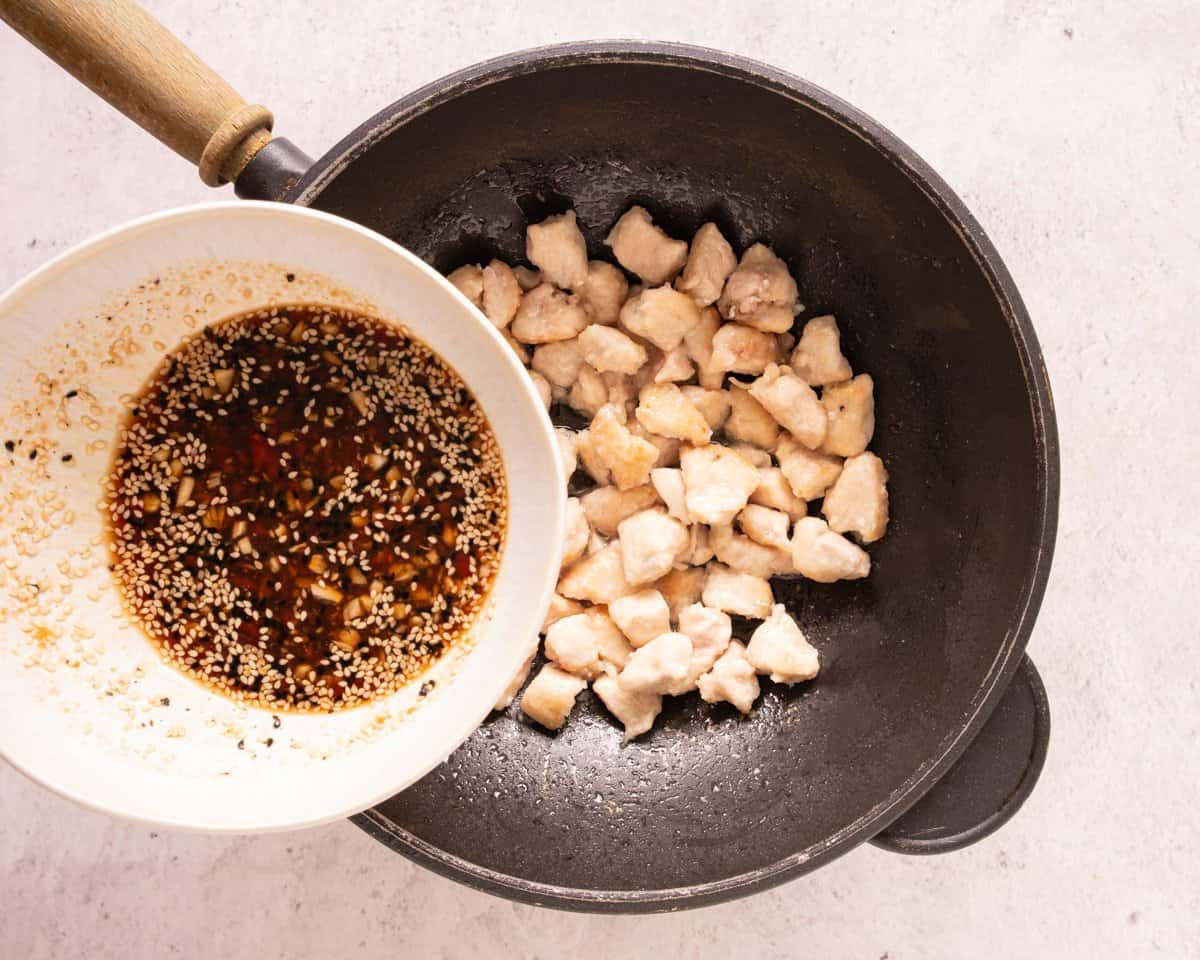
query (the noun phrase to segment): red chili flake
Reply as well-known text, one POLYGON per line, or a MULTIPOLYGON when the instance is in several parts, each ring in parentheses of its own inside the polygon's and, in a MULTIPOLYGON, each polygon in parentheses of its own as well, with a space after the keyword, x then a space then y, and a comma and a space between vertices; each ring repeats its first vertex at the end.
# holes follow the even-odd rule
POLYGON ((251 462, 254 471, 263 474, 273 480, 278 478, 281 466, 278 454, 268 443, 266 437, 261 433, 255 430, 250 430, 247 439, 251 462))

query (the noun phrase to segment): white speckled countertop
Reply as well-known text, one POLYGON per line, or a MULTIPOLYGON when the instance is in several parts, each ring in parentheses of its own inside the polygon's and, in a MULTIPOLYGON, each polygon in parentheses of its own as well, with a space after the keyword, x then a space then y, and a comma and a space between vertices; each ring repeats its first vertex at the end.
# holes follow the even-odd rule
MULTIPOLYGON (((365 3, 339 20, 322 3, 158 2, 147 4, 243 93, 274 108, 278 129, 315 156, 391 99, 456 68, 509 50, 556 41, 623 36, 687 41, 732 50, 793 71, 852 101, 906 139, 963 196, 1005 257, 1037 325, 1055 390, 1063 450, 1061 530, 1051 584, 1031 648, 1050 693, 1055 729, 1043 778, 1027 806, 1005 829, 966 851, 938 858, 904 858, 865 846, 815 874, 747 901, 679 915, 642 918, 583 917, 538 910, 477 894, 408 864, 347 823, 293 835, 227 839, 149 831, 78 809, 0 765, 0 953, 10 958, 353 957, 832 957, 879 958, 1200 956, 1200 752, 1196 468, 1200 460, 1200 335, 1200 7, 1185 2, 775 3, 526 2, 483 15, 455 0, 365 3)), ((10 33, 0 32, 0 287, 98 230, 150 211, 213 196, 188 167, 10 33)))

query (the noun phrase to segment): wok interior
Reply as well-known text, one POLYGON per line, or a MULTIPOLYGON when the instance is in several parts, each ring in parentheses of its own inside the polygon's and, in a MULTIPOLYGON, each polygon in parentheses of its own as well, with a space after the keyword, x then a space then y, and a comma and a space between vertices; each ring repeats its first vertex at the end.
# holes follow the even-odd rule
POLYGON ((595 256, 606 256, 605 231, 630 203, 641 202, 672 235, 686 239, 704 220, 715 220, 736 248, 767 240, 793 268, 808 315, 836 313, 851 364, 876 378, 876 449, 891 474, 892 527, 871 552, 875 566, 868 581, 824 585, 794 580, 776 590, 822 654, 822 673, 813 683, 788 688, 764 682, 765 698, 749 720, 692 696, 669 700, 664 719, 643 740, 621 747, 619 729, 590 693, 583 695, 567 727, 555 738, 515 720, 515 709, 486 723, 446 764, 381 809, 422 840, 466 861, 531 881, 594 890, 657 889, 710 882, 766 868, 793 854, 817 855, 860 818, 883 804, 962 730, 1024 603, 1039 533, 1039 444, 1022 364, 1010 325, 984 273, 934 201, 876 147, 813 107, 746 79, 661 63, 589 63, 555 67, 470 89, 392 131, 326 187, 314 205, 378 229, 443 269, 492 257, 521 260, 525 224, 573 205, 595 256))

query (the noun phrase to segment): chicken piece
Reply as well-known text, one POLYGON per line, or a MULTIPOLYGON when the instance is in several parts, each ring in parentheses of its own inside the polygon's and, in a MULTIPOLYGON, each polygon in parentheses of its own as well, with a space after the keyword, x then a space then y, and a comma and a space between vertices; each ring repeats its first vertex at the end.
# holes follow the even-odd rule
POLYGON ((729 523, 746 504, 750 495, 757 487, 759 480, 757 469, 734 451, 715 443, 700 447, 689 447, 682 449, 680 457, 686 495, 686 507, 693 522, 713 524, 729 523))
POLYGON ((588 265, 586 243, 577 223, 575 211, 568 211, 563 214, 550 217, 540 223, 530 225, 526 232, 526 258, 541 270, 543 279, 564 290, 576 290, 584 285, 588 276, 588 265))
POLYGON ((649 381, 654 383, 667 382, 685 382, 691 379, 695 372, 695 368, 688 354, 684 345, 680 343, 669 351, 661 352, 651 367, 649 381))
POLYGON ((794 572, 790 549, 782 549, 765 546, 743 535, 735 533, 731 524, 715 524, 709 527, 709 543, 717 560, 734 571, 765 579, 794 572))
POLYGON ((610 632, 606 631, 601 636, 599 642, 599 652, 602 663, 602 669, 606 674, 618 672, 624 667, 632 653, 634 648, 620 630, 618 629, 610 632))
POLYGON ((531 668, 537 654, 539 645, 536 635, 529 643, 528 655, 496 702, 493 707, 493 711, 504 711, 509 707, 528 677, 531 668))
POLYGON ((593 689, 609 711, 624 726, 624 741, 628 742, 649 731, 662 708, 662 696, 658 694, 633 692, 624 688, 617 676, 606 674, 595 681, 593 689))
POLYGON ((632 434, 625 425, 625 411, 607 403, 596 414, 588 431, 594 449, 599 461, 608 468, 618 489, 626 490, 648 483, 650 472, 658 458, 658 450, 653 444, 632 434))
POLYGON ((583 508, 579 499, 571 496, 566 502, 564 543, 561 567, 565 569, 582 557, 587 547, 590 534, 590 530, 583 508))
POLYGON ((659 497, 666 506, 669 514, 684 524, 688 524, 692 522, 686 508, 686 496, 682 471, 676 468, 657 468, 651 471, 651 483, 659 497))
POLYGON ((591 528, 608 537, 616 536, 619 524, 626 519, 655 505, 659 501, 655 489, 647 484, 622 491, 612 486, 598 487, 585 493, 580 499, 587 521, 591 528))
POLYGON ((529 375, 540 400, 545 409, 549 412, 552 402, 552 388, 549 382, 539 374, 530 370, 529 375))
POLYGON ((724 370, 713 364, 713 338, 721 326, 720 318, 715 308, 707 307, 701 311, 699 322, 685 334, 684 345, 696 368, 699 385, 707 389, 720 389, 724 381, 724 370))
POLYGON ((771 466, 773 462, 771 455, 767 451, 749 443, 734 443, 728 447, 736 452, 752 465, 759 469, 771 466))
POLYGON ((451 272, 446 278, 454 286, 478 309, 483 310, 483 268, 477 264, 469 264, 460 267, 451 272))
POLYGON ((781 359, 782 351, 777 338, 774 334, 763 332, 739 323, 726 323, 713 335, 711 356, 708 367, 715 370, 757 375, 763 373, 767 366, 781 359))
POLYGON ((587 271, 587 278, 584 284, 576 291, 581 304, 587 312, 593 324, 612 326, 617 323, 620 309, 628 295, 628 283, 622 271, 611 264, 601 261, 589 261, 587 271))
POLYGON ((590 431, 585 429, 576 433, 574 447, 580 464, 597 485, 604 486, 611 483, 611 473, 605 462, 601 460, 596 450, 590 431))
POLYGON ((841 351, 839 330, 834 315, 826 315, 810 319, 805 325, 802 335, 791 357, 791 366, 796 374, 812 386, 823 386, 848 380, 853 376, 851 366, 841 351))
POLYGON ((694 385, 686 385, 679 388, 684 397, 698 409, 712 432, 719 431, 724 425, 730 413, 731 408, 729 395, 725 391, 717 389, 708 389, 694 385))
POLYGON ((778 442, 775 452, 781 470, 795 495, 805 500, 813 500, 823 496, 830 485, 836 481, 843 468, 842 459, 809 449, 786 434, 778 442))
POLYGON ((576 443, 577 435, 574 431, 564 427, 556 427, 555 432, 560 461, 564 476, 569 483, 578 466, 578 457, 576 449, 576 443))
POLYGON ((599 552, 605 548, 610 542, 610 540, 594 530, 590 533, 585 556, 590 556, 599 552))
POLYGON ((620 546, 616 543, 611 543, 594 553, 587 555, 570 568, 561 578, 556 591, 567 598, 587 601, 596 604, 608 604, 620 597, 629 594, 633 589, 624 576, 620 546))
POLYGON ((525 345, 516 340, 507 328, 501 331, 502 336, 519 361, 522 365, 528 367, 530 360, 530 355, 525 345))
POLYGON ((601 375, 607 391, 608 403, 626 410, 628 416, 636 408, 636 391, 634 387, 633 378, 627 375, 610 372, 606 372, 601 375))
POLYGON ((785 550, 790 550, 790 519, 788 513, 758 505, 750 504, 737 516, 738 524, 743 532, 754 541, 767 547, 785 550))
POLYGON ((663 351, 669 351, 680 344, 687 333, 700 322, 700 311, 689 297, 667 286, 648 288, 635 296, 631 296, 621 308, 619 319, 620 325, 629 332, 645 339, 663 351))
POLYGON ((814 390, 788 368, 772 364, 749 388, 750 395, 783 427, 796 439, 811 449, 818 449, 825 438, 827 419, 825 409, 814 390))
POLYGON ((577 378, 568 393, 567 402, 571 408, 589 417, 594 417, 608 402, 608 389, 600 374, 589 365, 585 364, 580 367, 577 378))
POLYGON ((789 684, 811 679, 819 672, 819 652, 811 646, 798 626, 782 604, 776 604, 767 619, 754 630, 745 657, 758 673, 769 674, 773 682, 789 684))
POLYGON ((777 441, 780 431, 779 423, 753 396, 746 385, 735 381, 730 384, 728 392, 730 404, 730 412, 724 427, 725 435, 734 440, 741 441, 765 449, 771 449, 777 441))
POLYGON ((806 501, 796 496, 782 470, 777 467, 759 467, 760 484, 750 498, 750 503, 784 512, 793 521, 808 514, 806 501))
POLYGON ((552 624, 565 617, 583 612, 584 608, 582 604, 562 596, 556 592, 552 597, 540 631, 544 635, 552 624))
POLYGON ((692 655, 692 644, 688 637, 680 633, 669 632, 660 635, 634 651, 618 678, 622 687, 630 693, 666 694, 686 683, 692 655))
POLYGON ((482 308, 489 321, 502 330, 511 322, 520 304, 523 293, 519 284, 511 269, 508 265, 498 260, 493 260, 482 270, 482 308))
POLYGON ((760 693, 760 686, 753 667, 746 658, 746 648, 734 639, 714 664, 711 670, 699 679, 698 686, 701 698, 708 703, 728 702, 743 714, 748 714, 760 693))
POLYGON ((613 601, 608 608, 609 615, 634 647, 641 647, 656 637, 670 631, 670 612, 666 600, 658 590, 651 588, 637 591, 613 601))
POLYGON ((587 314, 575 300, 549 283, 543 283, 524 295, 509 328, 515 339, 525 344, 538 344, 572 339, 588 325, 587 314))
POLYGON ((728 648, 732 634, 732 624, 729 616, 722 611, 710 609, 700 604, 693 604, 680 611, 678 631, 688 637, 692 644, 692 655, 687 676, 681 689, 672 690, 676 694, 686 692, 695 688, 699 678, 710 670, 716 661, 728 648))
POLYGON ((856 532, 866 544, 883 537, 887 527, 889 505, 887 487, 888 475, 882 461, 873 453, 865 452, 846 459, 841 473, 835 482, 825 493, 822 510, 831 530, 839 533, 856 532))
POLYGON ((635 422, 629 427, 632 433, 652 444, 659 451, 653 468, 660 468, 676 466, 679 462, 679 453, 681 446, 681 442, 678 438, 663 437, 648 430, 640 423, 636 421, 636 410, 635 413, 635 422))
POLYGON ((702 567, 714 558, 714 551, 711 545, 709 532, 710 528, 702 524, 694 524, 689 527, 689 547, 680 557, 678 562, 693 567, 702 567))
POLYGON ((546 633, 544 648, 547 657, 564 670, 590 680, 600 675, 603 662, 614 662, 604 656, 602 650, 610 657, 623 662, 628 656, 628 644, 623 635, 607 614, 597 609, 559 619, 546 633))
POLYGON ((821 448, 823 452, 843 457, 850 457, 864 452, 873 436, 875 424, 873 389, 873 380, 869 374, 860 374, 851 380, 825 387, 822 394, 822 400, 828 415, 828 426, 826 436, 821 448))
POLYGON ((584 362, 583 356, 578 337, 570 339, 546 343, 536 347, 533 352, 531 364, 532 370, 540 374, 553 385, 569 389, 578 378, 579 372, 584 362))
POLYGON ((575 703, 576 697, 588 686, 586 681, 551 664, 545 664, 526 689, 520 703, 520 710, 532 720, 552 731, 560 729, 565 722, 575 703))
POLYGON ((790 319, 797 311, 797 287, 786 265, 765 245, 757 242, 745 251, 738 266, 730 275, 718 301, 718 309, 723 317, 752 326, 781 332, 791 327, 790 319), (779 330, 779 316, 783 311, 789 316, 789 322, 779 330))
POLYGON ((677 619, 682 609, 700 600, 706 576, 706 569, 697 567, 683 569, 674 569, 654 585, 666 602, 672 619, 677 619))
POLYGON ((676 288, 689 295, 703 308, 714 303, 720 295, 727 279, 738 264, 732 248, 714 223, 706 223, 699 228, 692 240, 687 261, 682 274, 675 282, 676 288))
POLYGON ((706 567, 703 588, 701 595, 704 605, 728 613, 756 619, 763 619, 769 614, 774 602, 770 584, 767 579, 734 571, 722 564, 713 562, 706 567))
POLYGON ((678 386, 673 383, 657 383, 646 387, 641 391, 635 417, 647 430, 658 435, 687 441, 697 446, 707 444, 711 438, 711 431, 703 415, 683 394, 678 386))
POLYGON ((640 277, 647 285, 655 286, 669 282, 684 266, 688 253, 688 246, 685 242, 672 239, 658 227, 654 225, 648 212, 640 206, 633 206, 619 218, 604 241, 610 247, 621 266, 640 277))
POLYGON ((686 527, 661 508, 652 508, 635 514, 621 522, 618 527, 619 541, 622 553, 622 562, 626 580, 632 585, 651 583, 666 575, 673 568, 676 558, 689 547, 689 535, 686 527))
POLYGON ((648 361, 646 350, 624 333, 614 327, 593 324, 578 335, 578 341, 584 360, 599 372, 613 372, 628 375, 635 374, 648 361))
POLYGON ((523 292, 527 292, 542 283, 543 279, 540 271, 521 265, 512 267, 513 274, 523 292))
POLYGON ((870 557, 866 552, 840 534, 830 530, 825 520, 815 517, 805 517, 795 523, 792 540, 793 562, 797 572, 816 582, 829 583, 841 580, 866 578, 870 571, 870 557))
MULTIPOLYGON (((763 308, 752 316, 741 318, 739 322, 760 331, 782 335, 787 334, 795 323, 795 314, 792 307, 772 304, 763 308)), ((780 342, 781 353, 787 349, 787 345, 780 342)))

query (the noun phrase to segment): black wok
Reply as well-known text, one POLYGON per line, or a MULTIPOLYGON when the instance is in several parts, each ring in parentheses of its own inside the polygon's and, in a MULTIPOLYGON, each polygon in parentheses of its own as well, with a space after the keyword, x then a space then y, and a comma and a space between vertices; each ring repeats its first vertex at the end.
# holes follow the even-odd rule
MULTIPOLYGON (((749 893, 815 868, 866 840, 902 852, 939 852, 965 846, 1004 823, 1031 791, 1043 762, 1050 723, 1043 689, 1024 651, 1046 583, 1055 540, 1059 453, 1050 387, 1032 326, 1011 278, 981 228, 938 176, 892 134, 831 94, 765 66, 716 52, 674 45, 617 42, 573 44, 512 55, 450 76, 406 97, 366 122, 315 163, 284 139, 269 139, 260 118, 227 88, 240 121, 208 124, 204 155, 172 143, 216 181, 226 175, 242 196, 300 203, 348 217, 386 234, 443 270, 492 257, 520 260, 526 223, 573 205, 599 258, 606 227, 632 202, 643 203, 669 232, 682 238, 712 218, 738 247, 765 238, 791 265, 810 313, 837 313, 852 364, 875 376, 878 418, 875 444, 891 473, 892 528, 872 550, 874 570, 866 581, 828 585, 790 581, 776 591, 823 653, 819 680, 794 688, 771 685, 750 720, 690 697, 673 702, 652 734, 626 747, 598 701, 586 693, 565 730, 554 738, 508 714, 492 716, 439 770, 354 821, 395 850, 472 886, 521 900, 577 909, 632 911, 695 906, 749 893)), ((96 58, 80 68, 43 0, 21 16, 4 0, 0 12, 43 48, 170 143, 163 118, 97 76, 96 58)), ((112 27, 102 40, 119 70, 119 38, 112 27)))

